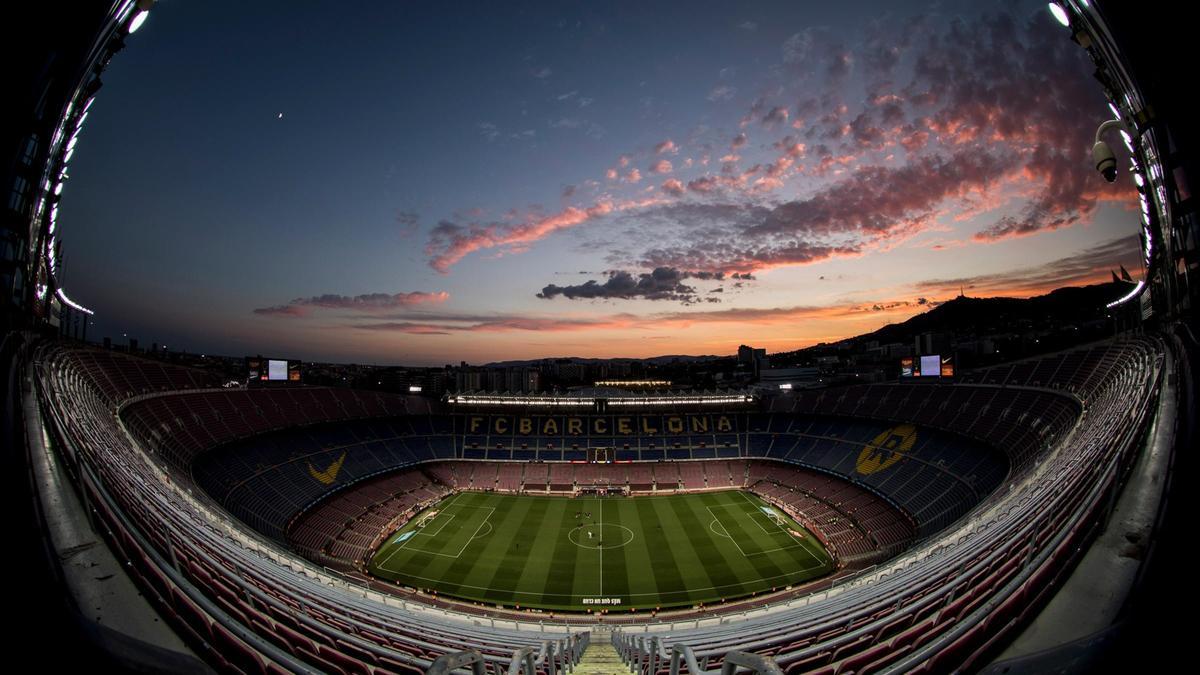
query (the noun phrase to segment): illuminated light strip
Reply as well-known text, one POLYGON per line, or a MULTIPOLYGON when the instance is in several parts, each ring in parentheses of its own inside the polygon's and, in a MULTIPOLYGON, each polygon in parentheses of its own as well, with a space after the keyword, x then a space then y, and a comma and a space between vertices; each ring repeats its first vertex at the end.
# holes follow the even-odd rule
POLYGON ((56 291, 56 296, 65 304, 73 309, 84 313, 88 315, 94 315, 94 311, 91 310, 75 302, 68 298, 62 288, 58 288, 56 291))
POLYGON ((672 381, 648 380, 606 380, 594 382, 596 386, 670 386, 672 381))
POLYGON ((1107 304, 1105 308, 1111 308, 1124 303, 1139 295, 1145 286, 1145 280, 1139 280, 1135 288, 1126 295, 1113 302, 1107 304))
POLYGON ((576 399, 541 397, 519 398, 473 395, 460 395, 451 397, 447 400, 451 403, 473 405, 535 405, 558 406, 592 406, 594 399, 576 399))
MULTIPOLYGON (((516 397, 505 397, 474 395, 458 395, 447 398, 448 403, 466 405, 535 406, 568 407, 590 407, 599 399, 593 398, 516 397)), ((606 399, 609 406, 684 405, 723 404, 734 403, 748 403, 754 401, 753 396, 744 394, 730 395, 719 395, 666 397, 637 397, 606 399)))
POLYGON ((752 402, 753 397, 748 395, 738 395, 736 396, 694 397, 666 398, 634 398, 610 399, 606 402, 611 406, 667 405, 679 405, 738 403, 752 402))

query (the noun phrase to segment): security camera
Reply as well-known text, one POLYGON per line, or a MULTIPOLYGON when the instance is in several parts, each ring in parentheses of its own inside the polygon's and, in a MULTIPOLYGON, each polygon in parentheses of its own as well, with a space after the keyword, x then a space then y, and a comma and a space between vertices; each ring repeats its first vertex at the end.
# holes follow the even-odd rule
POLYGON ((1097 141, 1093 147, 1092 153, 1095 164, 1096 170, 1102 174, 1106 181, 1110 183, 1115 182, 1117 175, 1117 165, 1115 156, 1111 148, 1103 141, 1097 141))

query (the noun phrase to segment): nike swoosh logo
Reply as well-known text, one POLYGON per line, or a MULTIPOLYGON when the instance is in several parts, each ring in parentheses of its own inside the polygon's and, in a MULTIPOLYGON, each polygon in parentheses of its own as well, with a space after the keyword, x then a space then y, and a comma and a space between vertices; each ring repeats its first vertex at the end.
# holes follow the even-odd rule
POLYGON ((308 462, 308 469, 313 478, 325 485, 329 485, 334 482, 343 464, 346 457, 345 450, 338 459, 334 461, 323 471, 319 471, 308 462))

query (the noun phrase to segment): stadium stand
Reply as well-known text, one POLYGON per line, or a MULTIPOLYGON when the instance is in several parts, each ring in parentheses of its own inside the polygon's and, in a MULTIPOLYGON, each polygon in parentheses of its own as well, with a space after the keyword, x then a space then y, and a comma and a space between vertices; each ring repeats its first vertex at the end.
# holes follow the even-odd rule
POLYGON ((505 671, 515 649, 535 647, 542 668, 554 660, 560 668, 577 661, 586 643, 586 635, 540 630, 537 626, 469 627, 412 609, 410 605, 375 602, 333 585, 321 571, 277 552, 235 527, 207 504, 193 498, 141 452, 110 411, 112 401, 70 354, 74 352, 51 344, 39 357, 43 401, 89 499, 107 530, 110 545, 128 561, 128 567, 164 615, 218 668, 248 672, 320 671, 333 673, 424 672, 440 654, 474 648, 484 655, 489 672, 505 671))
MULTIPOLYGON (((1031 447, 1016 446, 1009 488, 993 495, 968 519, 939 539, 929 541, 898 560, 844 584, 838 595, 747 618, 736 627, 699 627, 646 634, 615 632, 612 643, 635 672, 658 673, 675 659, 684 661, 691 673, 716 668, 731 648, 771 656, 788 673, 819 671, 825 673, 870 672, 891 668, 898 672, 942 672, 979 666, 979 659, 1048 594, 1076 556, 1128 462, 1145 426, 1158 382, 1161 346, 1147 338, 1098 345, 1077 354, 1050 357, 1061 383, 1087 405, 1088 424, 1070 428, 1057 413, 1038 426, 1051 430, 1031 447), (1032 461, 1043 441, 1053 448, 1038 462, 1032 461)), ((939 395, 934 388, 902 390, 870 386, 864 391, 825 392, 808 397, 802 404, 832 411, 857 410, 869 396, 897 396, 904 402, 887 414, 913 418, 939 395)), ((1031 398, 982 390, 984 406, 1000 406, 1000 418, 1035 412, 1014 407, 1031 398)), ((1014 432, 1013 425, 969 422, 970 428, 985 436, 1035 441, 1033 436, 1014 432)), ((994 371, 972 379, 1000 379, 994 371)))
MULTIPOLYGON (((538 648, 540 665, 576 661, 589 634, 508 619, 465 623, 416 594, 389 599, 346 577, 318 568, 226 517, 219 503, 237 490, 193 490, 188 465, 222 485, 217 463, 202 469, 206 455, 227 456, 220 448, 270 448, 281 433, 292 439, 339 432, 343 441, 366 448, 360 470, 340 462, 353 487, 315 495, 284 482, 278 507, 265 501, 254 507, 284 523, 276 531, 286 538, 287 514, 304 513, 294 526, 292 544, 333 560, 353 560, 398 519, 454 488, 544 491, 585 481, 621 481, 653 492, 741 485, 810 520, 842 557, 910 541, 903 521, 888 517, 896 505, 913 518, 921 539, 900 556, 849 575, 821 593, 745 609, 736 625, 660 617, 652 634, 629 628, 612 634, 613 646, 636 672, 661 673, 677 654, 691 673, 712 670, 734 649, 769 656, 788 672, 867 672, 886 668, 932 672, 970 666, 1049 594, 1080 550, 1143 434, 1159 380, 1162 345, 1152 338, 1115 341, 980 374, 976 385, 871 385, 802 393, 777 400, 770 412, 748 414, 739 433, 747 458, 704 462, 636 463, 599 467, 510 462, 455 462, 455 440, 454 425, 428 409, 409 412, 402 399, 310 389, 161 394, 162 372, 113 360, 98 370, 75 349, 46 343, 37 358, 41 403, 111 544, 162 611, 217 666, 247 672, 317 669, 329 672, 422 671, 440 654, 479 649, 493 673, 505 669, 517 647, 538 648), (922 429, 910 455, 896 465, 911 477, 880 471, 852 478, 845 445, 862 449, 893 422, 922 429), (1002 451, 1007 463, 985 463, 980 448, 1002 451), (227 403, 245 424, 213 413, 227 403)), ((329 474, 334 456, 300 462, 287 449, 262 477, 283 466, 329 474)), ((245 455, 239 471, 254 473, 255 455, 245 455)), ((171 382, 203 387, 205 382, 181 377, 171 382)))

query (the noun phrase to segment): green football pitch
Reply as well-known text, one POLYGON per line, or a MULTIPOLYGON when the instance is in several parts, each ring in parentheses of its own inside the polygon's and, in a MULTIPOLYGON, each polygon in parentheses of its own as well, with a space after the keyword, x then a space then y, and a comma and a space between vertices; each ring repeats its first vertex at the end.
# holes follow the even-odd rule
POLYGON ((420 514, 390 536, 369 561, 369 571, 378 577, 437 594, 496 605, 575 611, 688 606, 731 599, 782 588, 823 576, 835 568, 830 555, 808 531, 751 493, 737 491, 656 496, 571 498, 473 492, 458 492, 420 514))

